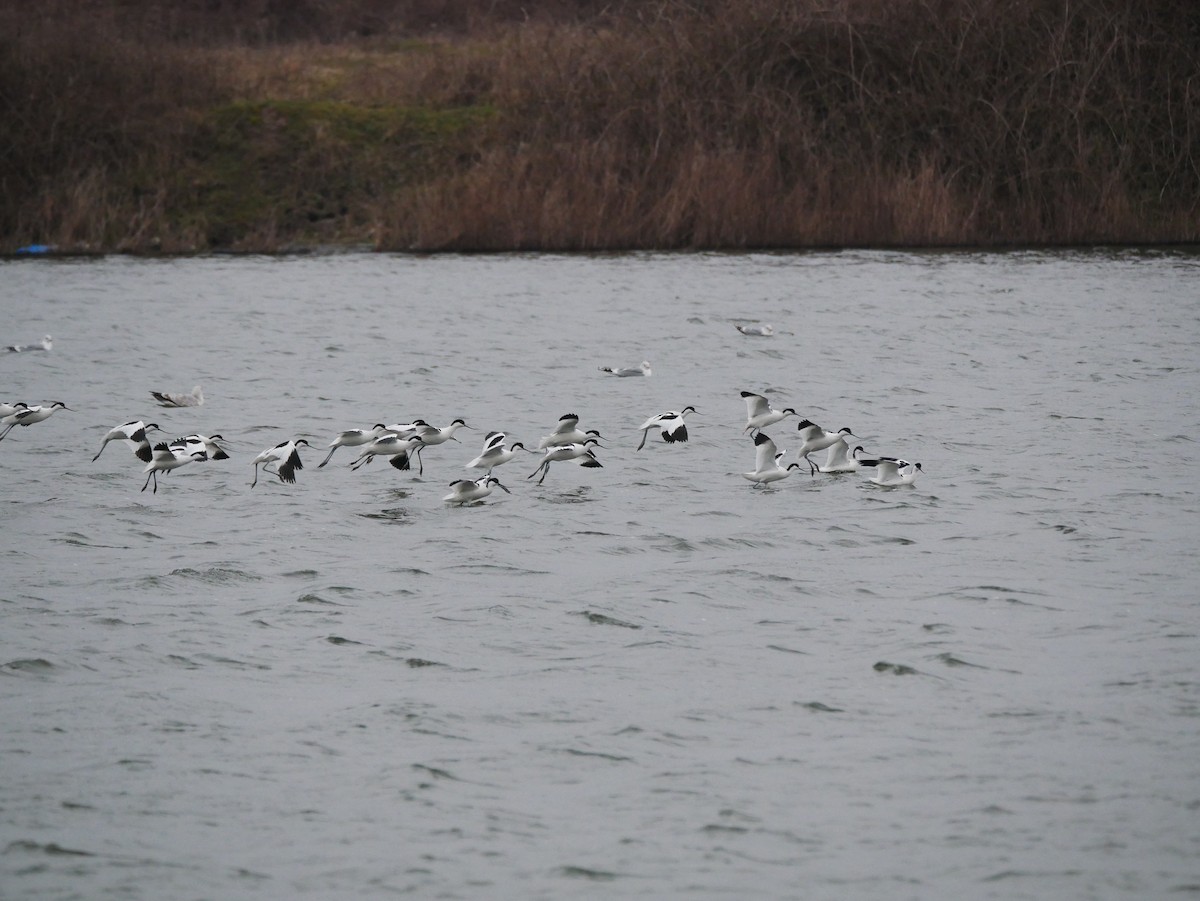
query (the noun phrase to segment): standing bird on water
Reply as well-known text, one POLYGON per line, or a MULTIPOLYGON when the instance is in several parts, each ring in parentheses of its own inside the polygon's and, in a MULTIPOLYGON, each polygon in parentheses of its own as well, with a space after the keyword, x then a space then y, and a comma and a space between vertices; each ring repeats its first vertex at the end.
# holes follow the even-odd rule
POLYGON ((263 471, 271 471, 267 468, 272 462, 277 464, 276 474, 282 482, 295 483, 295 471, 304 468, 297 449, 301 445, 310 446, 306 439, 289 439, 259 453, 252 462, 255 468, 255 474, 251 489, 257 484, 259 464, 263 466, 263 471))
POLYGON ((318 465, 318 469, 324 467, 339 447, 358 447, 372 442, 386 433, 387 429, 382 423, 377 423, 370 429, 354 429, 343 431, 337 435, 329 445, 329 452, 322 462, 318 465))
POLYGON ((753 488, 759 488, 767 485, 772 482, 784 479, 789 476, 792 469, 799 468, 799 463, 793 463, 784 468, 779 464, 787 451, 778 451, 773 440, 763 432, 759 432, 755 435, 756 457, 755 470, 751 472, 745 472, 741 475, 754 483, 753 488))
POLYGON ((149 431, 159 430, 159 426, 154 423, 146 424, 141 421, 132 421, 115 427, 108 432, 103 441, 100 449, 93 458, 92 462, 96 461, 111 440, 123 440, 130 446, 137 458, 147 463, 151 462, 153 454, 150 443, 146 436, 149 431))
POLYGON ((773 335, 774 331, 772 324, 761 324, 757 325, 735 325, 735 328, 742 334, 748 336, 755 336, 768 337, 773 335))
POLYGON ((57 401, 47 406, 36 405, 31 407, 26 406, 0 419, 0 423, 7 427, 0 434, 0 440, 7 436, 10 431, 17 426, 25 427, 46 420, 59 409, 75 412, 62 402, 57 401))
POLYGON ((50 351, 52 348, 52 337, 47 333, 40 342, 25 344, 20 344, 10 345, 5 348, 8 352, 18 352, 16 353, 35 351, 50 351))
POLYGON ((647 361, 642 361, 640 365, 636 367, 599 367, 599 371, 609 373, 619 377, 627 377, 652 376, 651 364, 647 361))
POLYGON ((175 393, 151 391, 151 395, 164 407, 184 407, 199 406, 204 404, 204 398, 201 386, 196 385, 190 393, 175 393))
POLYGON ((498 478, 489 474, 477 480, 457 480, 449 484, 452 492, 444 497, 443 501, 447 503, 456 503, 460 505, 478 501, 490 495, 494 487, 498 487, 511 495, 511 491, 501 484, 498 478))
POLYGON ((684 418, 689 413, 698 413, 694 407, 689 405, 680 411, 668 411, 657 415, 650 418, 638 428, 642 431, 642 439, 636 450, 640 451, 645 445, 649 431, 660 428, 663 440, 668 443, 688 442, 688 433, 684 418))
POLYGON ((152 458, 142 472, 148 473, 146 482, 140 490, 144 492, 153 478, 154 484, 153 494, 157 492, 157 473, 161 471, 165 473, 191 463, 208 459, 206 454, 202 449, 191 452, 182 448, 173 448, 165 443, 161 443, 153 449, 152 458))
POLYGON ((788 407, 782 411, 777 411, 771 408, 766 397, 747 391, 742 391, 741 396, 747 403, 747 423, 743 431, 756 432, 780 421, 790 415, 798 415, 794 409, 788 407))

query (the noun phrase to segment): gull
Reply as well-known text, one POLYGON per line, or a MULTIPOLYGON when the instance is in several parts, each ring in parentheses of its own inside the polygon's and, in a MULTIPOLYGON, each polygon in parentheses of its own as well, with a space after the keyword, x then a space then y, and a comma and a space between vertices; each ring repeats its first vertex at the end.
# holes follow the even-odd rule
POLYGON ((639 366, 623 368, 619 367, 599 367, 599 371, 610 373, 619 377, 651 376, 652 373, 649 361, 642 361, 639 366))
POLYGON ((657 415, 650 418, 638 428, 642 431, 642 439, 636 450, 640 451, 644 445, 650 430, 660 427, 663 440, 668 443, 687 442, 688 434, 684 418, 689 413, 698 413, 693 406, 688 406, 679 411, 668 411, 657 415))
POLYGON ((204 398, 200 385, 195 385, 190 394, 150 391, 151 395, 164 407, 186 407, 203 405, 204 398))
POLYGON ((284 441, 259 453, 252 462, 255 468, 255 475, 251 487, 255 487, 257 481, 259 464, 263 465, 264 471, 271 471, 267 468, 270 463, 277 463, 276 473, 282 482, 295 483, 295 471, 304 468, 298 453, 299 445, 310 446, 307 440, 301 438, 284 441))
POLYGON ((773 440, 763 432, 759 432, 755 435, 756 455, 755 471, 751 472, 743 472, 742 476, 755 484, 751 487, 758 488, 788 477, 792 469, 799 468, 799 463, 793 463, 784 468, 779 464, 787 451, 778 451, 773 440))
POLYGON ((172 448, 165 443, 160 443, 153 448, 152 458, 142 472, 148 473, 146 482, 141 490, 144 492, 153 478, 154 484, 153 494, 157 492, 157 473, 161 471, 165 473, 191 463, 206 459, 206 453, 202 450, 191 452, 181 448, 172 448))
POLYGON ((17 409, 12 413, 0 419, 0 424, 7 426, 0 434, 0 440, 7 436, 10 431, 17 426, 26 427, 49 418, 53 413, 60 409, 75 412, 60 401, 56 401, 48 406, 36 405, 31 407, 27 406, 21 409, 17 409))
POLYGON ((786 408, 781 412, 771 408, 766 397, 747 391, 742 391, 741 396, 745 399, 747 406, 747 423, 744 432, 748 431, 755 432, 780 421, 790 415, 798 415, 794 409, 786 408))
POLYGON ((881 458, 874 461, 861 460, 862 465, 875 465, 876 476, 868 480, 872 483, 884 487, 895 487, 914 484, 917 473, 923 471, 920 463, 911 463, 901 460, 881 458))
MULTIPOLYGON (((390 465, 405 472, 410 469, 410 454, 422 447, 422 439, 416 435, 403 436, 396 434, 385 434, 364 447, 355 461, 350 464, 351 470, 356 470, 367 464, 376 456, 389 457, 390 465)), ((419 470, 419 474, 423 474, 423 465, 419 470)), ((418 454, 418 462, 420 466, 420 459, 418 454)))
POLYGON ((487 434, 481 454, 466 464, 464 468, 486 469, 490 473, 493 468, 508 462, 514 458, 516 450, 520 449, 530 453, 521 442, 514 442, 509 448, 505 448, 506 435, 502 432, 494 431, 487 434))
POLYGON ((11 352, 50 351, 52 348, 52 337, 47 333, 40 342, 21 345, 20 344, 6 346, 6 351, 11 352))
POLYGON ((541 438, 538 445, 539 450, 563 445, 581 443, 591 438, 600 439, 604 437, 596 430, 589 430, 585 432, 578 429, 579 415, 575 413, 569 413, 561 416, 555 429, 551 434, 541 438))
POLYGON ((337 449, 342 446, 355 447, 370 443, 376 439, 383 436, 388 430, 383 424, 377 423, 370 429, 354 429, 343 431, 337 435, 329 445, 329 452, 322 462, 318 466, 318 468, 324 467, 329 461, 337 449))
POLYGON ((491 494, 494 487, 499 487, 507 493, 512 494, 497 478, 489 474, 477 480, 457 480, 449 484, 452 492, 444 497, 443 501, 449 503, 456 503, 461 505, 481 500, 491 494))
POLYGON ((536 470, 525 478, 531 478, 541 472, 541 477, 538 481, 539 486, 548 473, 550 462, 569 460, 575 462, 584 467, 593 468, 602 467, 590 445, 599 443, 597 439, 588 437, 585 442, 551 447, 546 449, 542 461, 536 470))
POLYGON ((841 473, 857 471, 863 465, 856 455, 864 449, 861 445, 855 447, 852 453, 844 438, 839 438, 829 446, 825 463, 817 467, 817 471, 823 473, 841 473))
POLYGON ((744 325, 735 325, 735 327, 741 334, 749 336, 760 336, 765 337, 772 336, 774 332, 773 326, 770 324, 765 324, 742 326, 744 325))
POLYGON ((147 431, 159 430, 159 426, 154 423, 146 424, 141 421, 132 421, 115 427, 107 433, 98 452, 93 458, 92 463, 97 460, 109 442, 115 440, 123 440, 132 448, 136 457, 146 463, 151 462, 153 454, 150 443, 146 436, 147 431))
POLYGON ((206 453, 207 459, 216 460, 222 460, 229 459, 229 455, 217 444, 217 440, 225 440, 222 435, 216 434, 211 437, 197 434, 176 438, 168 443, 172 449, 184 449, 191 453, 201 449, 206 453))
POLYGON ((808 457, 810 453, 830 447, 833 443, 840 439, 844 441, 845 437, 855 437, 850 428, 845 427, 835 432, 828 431, 804 418, 798 425, 798 432, 803 443, 797 451, 798 456, 808 462, 812 471, 816 472, 816 467, 808 457))

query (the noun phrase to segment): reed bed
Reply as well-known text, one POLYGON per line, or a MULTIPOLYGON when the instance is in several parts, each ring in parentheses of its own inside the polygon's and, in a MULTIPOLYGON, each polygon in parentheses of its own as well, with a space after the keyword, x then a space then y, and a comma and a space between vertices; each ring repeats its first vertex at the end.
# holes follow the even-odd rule
POLYGON ((60 0, 29 11, 0 10, 0 106, 10 127, 0 147, 0 249, 43 242, 74 251, 274 251, 316 244, 365 244, 386 250, 456 251, 907 246, 1195 242, 1200 236, 1200 6, 1112 0, 746 0, 737 4, 679 0, 637 3, 350 0, 287 4, 156 2, 97 4, 60 0))

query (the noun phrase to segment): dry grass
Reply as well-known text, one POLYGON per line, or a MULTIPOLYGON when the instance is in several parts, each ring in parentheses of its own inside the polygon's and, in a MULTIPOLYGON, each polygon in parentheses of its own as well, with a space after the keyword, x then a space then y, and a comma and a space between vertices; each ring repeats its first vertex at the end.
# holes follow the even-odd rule
POLYGON ((0 12, 0 110, 13 125, 0 170, 0 242, 130 250, 271 249, 302 243, 371 241, 383 249, 444 250, 799 247, 821 245, 951 245, 1195 241, 1200 238, 1200 7, 1154 0, 914 0, 745 0, 738 4, 677 0, 642 3, 351 0, 94 4, 61 0, 32 17, 0 12))

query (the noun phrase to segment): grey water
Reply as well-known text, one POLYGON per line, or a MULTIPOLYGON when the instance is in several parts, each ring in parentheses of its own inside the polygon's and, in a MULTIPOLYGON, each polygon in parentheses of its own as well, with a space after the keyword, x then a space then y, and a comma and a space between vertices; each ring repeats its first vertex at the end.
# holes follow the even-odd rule
MULTIPOLYGON (((0 262, 1 345, 54 337, 52 351, 0 355, 0 399, 71 407, 0 441, 0 897, 17 899, 492 898, 1116 899, 1200 895, 1200 525, 1196 465, 1200 418, 1200 257, 1184 251, 1100 251, 424 257, 373 255, 52 260, 0 262), (863 473, 811 476, 805 468, 763 490, 740 476, 755 466, 742 389, 833 429, 849 426, 865 449, 923 463, 915 485, 881 489, 863 473), (555 462, 541 486, 528 478, 539 458, 523 455, 495 471, 507 488, 470 507, 441 502, 491 429, 533 446, 567 412, 604 434, 600 469, 555 462), (337 431, 416 419, 472 426, 423 454, 423 475, 375 463, 353 472, 351 447, 317 467, 337 431), (134 418, 160 424, 160 436, 221 433, 232 459, 191 464, 142 492, 142 464, 117 442, 91 462, 108 428, 134 418), (252 490, 254 454, 293 436, 310 440, 294 485, 266 473, 252 490), (688 443, 636 448, 643 419, 691 404, 688 443), (200 408, 158 408, 149 391, 187 392, 198 383, 207 400, 200 408), (613 378, 598 368, 652 363, 650 378, 613 378), (735 324, 772 322, 774 337, 743 337, 735 324)), ((767 430, 795 461, 796 416, 767 430)))

